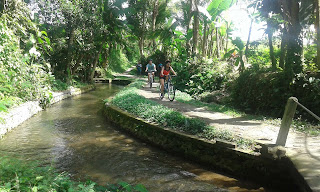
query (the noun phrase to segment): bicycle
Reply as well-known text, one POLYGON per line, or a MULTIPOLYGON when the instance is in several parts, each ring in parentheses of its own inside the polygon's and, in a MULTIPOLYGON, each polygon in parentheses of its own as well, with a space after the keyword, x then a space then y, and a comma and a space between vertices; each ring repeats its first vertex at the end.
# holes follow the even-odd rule
POLYGON ((153 78, 153 74, 151 74, 155 71, 148 71, 148 82, 150 86, 150 88, 152 88, 153 78))
POLYGON ((172 82, 172 76, 170 75, 168 75, 168 79, 166 81, 165 79, 164 88, 164 92, 162 96, 161 89, 161 83, 159 87, 160 94, 160 98, 161 100, 164 96, 166 92, 168 96, 168 99, 171 101, 173 101, 175 97, 175 88, 172 82))

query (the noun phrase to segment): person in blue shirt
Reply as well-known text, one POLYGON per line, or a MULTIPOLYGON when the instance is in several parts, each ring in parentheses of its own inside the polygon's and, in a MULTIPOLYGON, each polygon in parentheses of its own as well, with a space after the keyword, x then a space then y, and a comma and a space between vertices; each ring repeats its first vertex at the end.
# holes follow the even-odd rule
POLYGON ((141 75, 142 69, 142 65, 140 61, 139 62, 136 66, 138 75, 141 75))
POLYGON ((156 66, 153 62, 152 64, 152 59, 149 59, 149 63, 146 65, 146 69, 145 72, 152 72, 153 77, 153 81, 154 81, 154 77, 155 73, 157 70, 156 71, 156 66))

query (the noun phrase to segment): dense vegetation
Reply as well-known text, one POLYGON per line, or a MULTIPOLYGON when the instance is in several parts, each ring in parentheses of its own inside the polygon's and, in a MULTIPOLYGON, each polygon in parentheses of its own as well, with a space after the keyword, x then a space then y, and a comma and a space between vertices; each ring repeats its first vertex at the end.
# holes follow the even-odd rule
MULTIPOLYGON (((220 101, 251 113, 261 113, 278 117, 282 114, 288 96, 296 96, 300 101, 314 112, 319 114, 319 80, 320 56, 319 36, 319 6, 312 1, 246 0, 231 1, 227 0, 212 1, 206 0, 193 0, 174 2, 167 0, 130 0, 126 1, 120 0, 111 1, 105 0, 64 0, 60 1, 46 0, 13 1, 1 0, 1 46, 1 75, 0 80, 5 85, 1 87, 1 96, 0 110, 4 110, 12 104, 35 99, 40 99, 44 105, 49 102, 52 86, 55 90, 65 88, 78 82, 91 82, 95 74, 111 77, 113 72, 120 72, 140 61, 145 65, 148 58, 153 58, 156 64, 163 63, 166 59, 170 59, 179 75, 177 79, 179 89, 187 92, 197 98, 214 92, 223 96, 220 101), (248 37, 245 42, 237 36, 234 24, 224 13, 232 6, 245 6, 252 23, 261 22, 265 24, 265 38, 258 41, 251 41, 250 37, 254 25, 250 25, 248 37), (316 30, 311 30, 309 26, 314 26, 316 30)), ((299 110, 299 114, 304 118, 310 118, 305 113, 299 110)))
MULTIPOLYGON (((156 65, 168 59, 172 61, 175 71, 179 74, 176 79, 178 88, 196 99, 228 105, 249 113, 268 115, 281 118, 287 98, 291 96, 297 97, 300 102, 316 114, 320 115, 320 10, 320 0, 191 0, 183 1, 161 0, 13 0, 0 0, 0 112, 7 111, 10 107, 31 100, 38 100, 43 107, 47 106, 50 102, 52 91, 63 90, 71 86, 80 86, 85 83, 92 83, 94 76, 111 77, 116 72, 122 72, 140 61, 144 66, 151 57, 156 65), (237 36, 237 26, 225 14, 228 9, 237 6, 245 6, 251 21, 247 40, 237 36), (257 41, 251 41, 251 32, 257 22, 264 23, 265 36, 257 41)), ((196 126, 201 126, 200 132, 208 129, 200 121, 187 119, 176 112, 168 111, 178 117, 174 127, 185 125, 185 121, 191 122, 187 125, 194 125, 195 129, 189 133, 198 134, 196 126)), ((151 108, 160 107, 146 101, 129 91, 122 97, 146 104, 151 108)), ((314 119, 299 107, 297 117, 314 121, 314 119)), ((159 114, 150 116, 146 113, 145 118, 160 121, 166 121, 165 117, 159 114)))

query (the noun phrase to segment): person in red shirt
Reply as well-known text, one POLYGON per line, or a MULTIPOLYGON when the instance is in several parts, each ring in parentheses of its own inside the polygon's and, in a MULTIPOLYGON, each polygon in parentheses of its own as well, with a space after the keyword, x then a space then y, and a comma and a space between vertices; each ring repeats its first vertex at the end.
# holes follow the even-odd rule
POLYGON ((164 82, 166 78, 166 80, 168 79, 168 75, 169 75, 171 71, 174 75, 178 75, 177 74, 173 69, 171 66, 171 61, 167 60, 165 63, 165 66, 163 66, 160 73, 160 77, 161 91, 161 98, 163 98, 164 92, 164 82))

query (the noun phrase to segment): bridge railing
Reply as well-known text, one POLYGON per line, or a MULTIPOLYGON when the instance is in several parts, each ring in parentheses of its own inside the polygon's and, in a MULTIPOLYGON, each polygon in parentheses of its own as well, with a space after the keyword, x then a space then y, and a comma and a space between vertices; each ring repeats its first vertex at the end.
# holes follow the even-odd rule
POLYGON ((277 139, 276 144, 277 145, 285 146, 289 130, 290 127, 293 120, 293 118, 298 104, 301 107, 318 120, 320 121, 320 117, 315 114, 307 108, 300 103, 299 103, 298 99, 294 97, 290 97, 288 100, 286 105, 284 114, 282 119, 280 128, 277 139))

